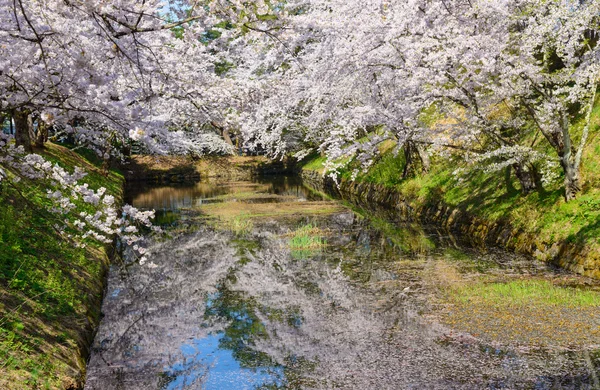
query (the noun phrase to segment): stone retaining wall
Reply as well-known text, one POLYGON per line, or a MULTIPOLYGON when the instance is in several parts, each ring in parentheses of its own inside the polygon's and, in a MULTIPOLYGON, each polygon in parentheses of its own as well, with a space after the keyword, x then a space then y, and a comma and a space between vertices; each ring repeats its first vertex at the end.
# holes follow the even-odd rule
POLYGON ((248 180, 255 176, 277 174, 294 174, 297 170, 292 160, 280 161, 272 161, 260 156, 233 156, 207 157, 197 160, 193 160, 187 157, 177 156, 140 156, 132 156, 129 162, 121 167, 128 182, 136 182, 141 181, 153 183, 193 183, 206 178, 222 178, 230 180, 248 180))

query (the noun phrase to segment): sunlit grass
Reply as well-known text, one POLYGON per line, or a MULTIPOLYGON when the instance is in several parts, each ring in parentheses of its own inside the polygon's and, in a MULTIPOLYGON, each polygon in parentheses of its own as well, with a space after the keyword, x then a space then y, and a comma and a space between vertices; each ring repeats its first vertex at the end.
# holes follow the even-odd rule
MULTIPOLYGON (((77 350, 83 346, 83 337, 89 336, 87 327, 99 319, 103 286, 101 281, 108 263, 107 251, 100 245, 88 245, 86 249, 75 248, 52 228, 57 223, 54 215, 47 212, 48 201, 44 188, 34 181, 22 180, 18 185, 20 193, 11 186, 0 186, 0 253, 0 388, 20 389, 27 388, 67 388, 69 383, 75 384, 81 362, 77 350)), ((123 176, 116 170, 103 171, 99 160, 86 160, 80 154, 85 154, 91 158, 91 153, 81 150, 77 153, 59 145, 48 143, 44 150, 36 150, 46 158, 72 173, 76 165, 83 168, 89 173, 82 181, 96 189, 103 187, 120 202, 122 196, 123 176)), ((81 202, 77 202, 80 211, 85 207, 81 202)))
MULTIPOLYGON (((386 147, 381 149, 381 156, 367 171, 359 173, 357 180, 397 189, 405 203, 418 213, 440 206, 447 206, 449 211, 460 210, 459 218, 469 216, 479 218, 481 227, 477 233, 479 239, 491 233, 487 229, 495 224, 512 227, 513 232, 519 232, 509 244, 517 248, 539 248, 539 254, 532 250, 539 259, 546 260, 551 254, 547 249, 555 243, 567 242, 585 248, 588 263, 595 265, 583 267, 583 258, 576 258, 577 265, 558 258, 559 264, 591 277, 599 278, 600 248, 600 163, 597 157, 600 152, 600 137, 593 137, 600 129, 600 95, 591 116, 590 138, 583 154, 581 175, 583 180, 582 191, 576 199, 567 203, 564 199, 560 167, 556 166, 554 171, 559 177, 550 183, 545 183, 543 191, 522 195, 518 180, 510 169, 496 172, 474 169, 460 156, 431 155, 431 168, 427 173, 405 180, 401 178, 404 165, 403 154, 395 155, 393 148, 386 147), (463 174, 456 174, 458 168, 464 168, 463 174)), ((431 126, 445 118, 433 108, 423 113, 421 120, 431 126)), ((306 169, 321 170, 325 157, 315 156, 306 162, 306 169)), ((573 139, 578 142, 586 119, 583 115, 572 127, 573 139)), ((341 169, 341 180, 348 180, 353 170, 360 167, 360 161, 352 161, 347 168, 341 169)), ((547 142, 540 140, 536 147, 541 152, 556 157, 556 153, 547 142)), ((536 132, 525 135, 533 140, 536 132)))
POLYGON ((305 161, 303 167, 305 169, 312 170, 320 172, 323 172, 325 163, 327 159, 325 156, 321 156, 319 155, 305 161))
POLYGON ((234 192, 222 195, 216 196, 207 200, 237 201, 281 201, 290 201, 296 198, 293 196, 284 196, 266 193, 267 192, 259 192, 257 189, 252 191, 246 191, 234 192))
POLYGON ((243 235, 249 233, 254 229, 254 225, 251 219, 245 214, 242 214, 234 217, 225 224, 226 228, 232 232, 237 235, 243 235))
POLYGON ((326 240, 322 237, 324 233, 321 229, 311 224, 307 224, 300 227, 288 235, 288 244, 292 257, 299 260, 308 258, 320 252, 327 244, 326 240))
POLYGON ((483 339, 507 344, 570 347, 577 345, 597 345, 600 341, 600 328, 597 323, 600 319, 600 292, 579 288, 562 286, 559 282, 540 278, 516 279, 500 282, 491 280, 485 276, 474 277, 462 274, 450 263, 444 263, 436 269, 435 278, 440 288, 439 302, 443 309, 439 312, 442 322, 454 329, 466 332, 483 339))
POLYGON ((254 228, 254 224, 252 220, 250 214, 242 212, 236 215, 231 215, 226 218, 214 219, 210 219, 206 221, 207 224, 218 230, 231 232, 237 236, 242 236, 252 232, 254 228))
POLYGON ((320 202, 293 202, 271 203, 253 203, 231 202, 207 204, 202 206, 201 211, 207 215, 224 220, 230 220, 245 212, 249 218, 280 217, 292 215, 310 215, 331 214, 343 210, 343 208, 334 202, 318 201, 320 202))
POLYGON ((600 307, 600 293, 574 288, 557 286, 546 280, 519 280, 503 283, 478 283, 471 285, 462 285, 451 289, 450 293, 453 298, 463 303, 481 302, 501 306, 519 306, 530 305, 576 307, 600 307))
POLYGON ((310 224, 302 226, 292 233, 292 236, 289 240, 289 244, 290 248, 296 250, 317 249, 326 246, 326 241, 320 236, 324 233, 317 227, 310 224))

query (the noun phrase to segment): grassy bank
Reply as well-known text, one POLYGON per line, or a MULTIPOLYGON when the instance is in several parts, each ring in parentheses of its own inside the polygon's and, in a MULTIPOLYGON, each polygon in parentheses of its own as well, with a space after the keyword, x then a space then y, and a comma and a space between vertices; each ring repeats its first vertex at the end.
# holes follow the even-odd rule
MULTIPOLYGON (((97 245, 88 245, 86 249, 77 248, 63 240, 53 228, 56 221, 53 216, 43 211, 43 205, 46 200, 44 189, 32 183, 20 182, 20 195, 17 190, 5 184, 0 186, 0 282, 0 388, 6 389, 51 388, 79 388, 84 381, 85 363, 82 357, 90 343, 93 329, 98 320, 103 288, 103 278, 108 262, 107 249, 97 245)), ((48 159, 59 164, 71 172, 76 165, 82 167, 89 173, 83 181, 95 189, 103 186, 119 200, 122 196, 123 176, 114 170, 104 177, 98 168, 101 164, 88 154, 88 159, 61 146, 48 144, 46 150, 38 152, 48 159)))
POLYGON ((492 264, 469 264, 469 258, 462 255, 458 259, 454 255, 459 252, 452 250, 447 250, 443 257, 430 265, 424 278, 436 289, 434 309, 431 313, 432 318, 438 319, 455 331, 465 332, 487 343, 546 348, 569 349, 573 350, 584 348, 597 349, 600 332, 598 321, 600 310, 600 294, 596 286, 580 285, 583 279, 574 276, 548 273, 503 273, 492 264), (481 269, 482 265, 488 269, 481 269))
MULTIPOLYGON (((403 154, 394 155, 389 144, 381 147, 381 159, 366 172, 359 174, 356 181, 375 184, 396 190, 413 210, 423 210, 441 203, 451 209, 457 209, 484 222, 487 226, 500 225, 511 226, 513 231, 534 238, 534 242, 517 244, 540 247, 538 257, 543 260, 551 260, 551 252, 557 255, 561 246, 576 247, 580 257, 574 264, 563 264, 572 260, 559 258, 554 260, 578 272, 600 279, 600 164, 597 158, 600 153, 600 138, 597 133, 600 128, 600 104, 596 105, 592 117, 589 140, 583 156, 582 170, 583 190, 576 200, 567 203, 564 199, 561 178, 544 186, 543 190, 525 196, 520 192, 518 182, 511 172, 488 173, 481 169, 474 169, 455 156, 433 156, 431 168, 428 173, 405 180, 401 178, 404 165, 403 154), (464 168, 464 173, 456 175, 457 168, 464 168), (556 249, 550 249, 555 243, 556 249)), ((304 162, 303 169, 323 172, 325 160, 324 156, 315 156, 304 162)), ((350 180, 352 164, 341 173, 342 180, 350 180)), ((581 127, 581 123, 574 128, 575 137, 581 127)), ((549 155, 554 155, 550 150, 546 150, 549 155)), ((543 148, 543 143, 538 147, 543 148)))

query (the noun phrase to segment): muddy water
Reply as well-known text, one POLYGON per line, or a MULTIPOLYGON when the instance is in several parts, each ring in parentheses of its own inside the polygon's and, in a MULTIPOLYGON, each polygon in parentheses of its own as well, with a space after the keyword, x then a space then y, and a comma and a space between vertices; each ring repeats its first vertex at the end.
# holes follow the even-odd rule
POLYGON ((248 182, 205 182, 193 186, 129 188, 130 202, 140 208, 157 209, 157 222, 165 226, 166 235, 147 238, 145 244, 152 253, 143 265, 126 249, 110 271, 108 291, 103 306, 103 317, 88 367, 87 389, 528 389, 596 388, 599 384, 600 309, 595 302, 598 284, 501 251, 484 252, 461 247, 460 238, 431 228, 396 223, 386 210, 362 209, 330 199, 307 188, 295 178, 276 177, 248 182), (554 286, 548 294, 558 293, 555 303, 530 292, 531 301, 497 302, 490 286, 503 286, 514 281, 554 286), (581 305, 573 307, 559 299, 561 295, 585 293, 581 305))

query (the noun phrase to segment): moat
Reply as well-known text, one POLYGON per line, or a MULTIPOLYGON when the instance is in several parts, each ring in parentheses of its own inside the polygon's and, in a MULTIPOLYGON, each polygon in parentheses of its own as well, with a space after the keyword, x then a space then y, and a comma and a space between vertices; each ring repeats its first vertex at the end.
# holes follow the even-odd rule
POLYGON ((464 247, 461 238, 433 227, 399 223, 387 210, 354 206, 311 190, 296 177, 274 176, 245 181, 204 181, 193 185, 145 186, 137 183, 128 187, 128 202, 139 208, 157 210, 156 221, 166 232, 145 239, 150 255, 143 265, 126 247, 111 268, 102 319, 89 362, 86 389, 486 389, 508 389, 597 388, 600 371, 600 283, 504 251, 464 247))

